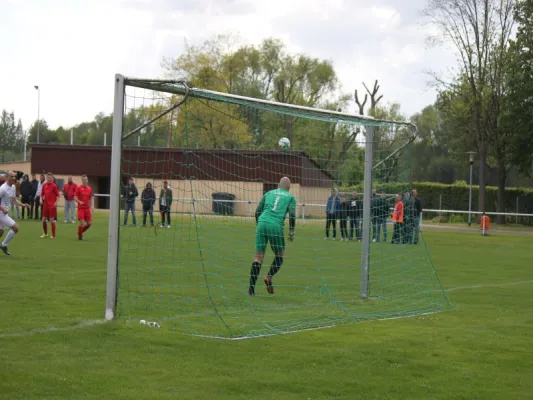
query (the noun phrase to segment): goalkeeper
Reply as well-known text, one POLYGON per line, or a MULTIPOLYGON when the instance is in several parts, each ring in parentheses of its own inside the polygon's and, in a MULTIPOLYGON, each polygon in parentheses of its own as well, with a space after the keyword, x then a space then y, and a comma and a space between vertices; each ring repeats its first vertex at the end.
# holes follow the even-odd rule
POLYGON ((249 295, 253 296, 255 293, 255 285, 259 275, 263 261, 267 244, 269 243, 275 256, 273 262, 267 275, 264 280, 268 293, 273 294, 274 290, 272 283, 272 278, 280 269, 283 263, 285 245, 284 232, 284 223, 287 213, 289 213, 289 240, 293 241, 296 218, 296 198, 289 192, 291 183, 288 177, 283 177, 280 181, 278 189, 267 192, 263 197, 259 203, 255 213, 257 226, 255 243, 256 251, 250 274, 250 278, 249 295))

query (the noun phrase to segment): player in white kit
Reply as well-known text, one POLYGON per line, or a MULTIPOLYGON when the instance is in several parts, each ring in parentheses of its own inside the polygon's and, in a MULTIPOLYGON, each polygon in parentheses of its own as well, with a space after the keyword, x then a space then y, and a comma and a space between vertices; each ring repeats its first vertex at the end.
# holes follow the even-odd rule
POLYGON ((19 230, 18 226, 12 218, 8 214, 8 210, 12 201, 16 205, 23 207, 29 208, 29 205, 21 203, 16 197, 16 188, 15 183, 16 179, 16 175, 13 171, 9 171, 6 182, 0 186, 0 238, 1 238, 5 230, 10 230, 9 231, 6 237, 0 245, 0 249, 7 255, 10 255, 8 248, 8 244, 19 230))

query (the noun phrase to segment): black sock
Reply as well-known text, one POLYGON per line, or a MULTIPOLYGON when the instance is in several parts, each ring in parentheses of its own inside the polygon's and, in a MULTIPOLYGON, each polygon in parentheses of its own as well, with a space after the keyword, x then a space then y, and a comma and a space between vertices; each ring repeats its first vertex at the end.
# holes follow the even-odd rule
POLYGON ((250 276, 250 287, 255 287, 256 282, 258 278, 261 268, 261 264, 258 262, 253 262, 251 267, 250 276))
POLYGON ((271 266, 269 271, 268 276, 273 277, 280 269, 283 263, 283 257, 279 256, 276 256, 271 266))

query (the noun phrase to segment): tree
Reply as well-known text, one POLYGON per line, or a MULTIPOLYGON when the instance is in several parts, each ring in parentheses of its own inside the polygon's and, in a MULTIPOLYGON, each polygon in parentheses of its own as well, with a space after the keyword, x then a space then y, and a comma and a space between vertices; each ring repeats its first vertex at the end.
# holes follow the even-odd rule
POLYGON ((34 144, 32 143, 37 143, 37 127, 39 124, 39 137, 40 135, 39 141, 41 144, 60 143, 60 141, 57 135, 57 132, 49 129, 47 122, 43 119, 35 122, 30 128, 29 131, 29 136, 28 141, 29 145, 34 144))
MULTIPOLYGON (((266 39, 258 46, 242 46, 234 48, 235 38, 221 35, 205 42, 200 46, 186 46, 186 52, 174 60, 164 60, 163 65, 170 77, 184 77, 194 85, 202 88, 287 103, 314 107, 327 104, 324 99, 333 95, 339 83, 333 67, 329 61, 315 58, 302 54, 293 55, 287 53, 282 42, 275 39, 266 39)), ((227 141, 224 137, 232 134, 227 130, 232 124, 223 124, 217 134, 223 137, 210 136, 205 145, 218 146, 226 142, 235 147, 234 140, 253 140, 257 147, 271 145, 276 139, 273 134, 279 135, 282 128, 285 136, 290 139, 293 146, 297 145, 297 137, 294 133, 303 119, 296 116, 282 115, 281 121, 252 109, 241 109, 239 114, 229 113, 234 117, 248 125, 249 135, 238 134, 227 141)), ((227 111, 225 105, 210 104, 211 110, 204 109, 208 114, 218 107, 227 111)), ((205 117, 200 114, 201 108, 197 108, 194 117, 197 121, 205 117)), ((205 119, 209 120, 210 116, 206 114, 205 119)))
POLYGON ((435 105, 428 105, 420 113, 416 113, 409 120, 416 125, 418 129, 418 137, 413 146, 411 158, 412 160, 412 177, 414 181, 434 181, 448 183, 452 183, 456 180, 455 173, 456 166, 453 159, 451 159, 447 145, 446 136, 443 131, 443 122, 441 118, 440 112, 435 105))
POLYGON ((516 38, 511 42, 510 51, 510 61, 506 70, 507 90, 503 102, 504 114, 502 118, 502 124, 508 131, 512 132, 513 142, 510 147, 511 161, 518 169, 520 173, 526 176, 531 176, 533 157, 533 28, 533 0, 523 0, 518 2, 515 12, 515 19, 518 24, 516 38))
POLYGON ((11 150, 16 146, 17 136, 17 127, 15 123, 15 118, 13 113, 9 113, 5 110, 2 110, 0 121, 0 158, 3 163, 5 160, 5 155, 6 151, 11 150))
MULTIPOLYGON (((507 59, 507 50, 513 26, 513 11, 515 0, 430 0, 424 14, 439 28, 441 36, 433 37, 435 43, 452 42, 458 56, 459 79, 465 79, 471 94, 470 106, 473 131, 479 158, 479 211, 485 211, 485 196, 487 161, 489 155, 491 142, 501 132, 497 128, 497 122, 500 116, 500 102, 503 91, 504 69, 507 59)), ((456 89, 457 85, 448 85, 437 77, 433 76, 440 86, 452 91, 456 89)))

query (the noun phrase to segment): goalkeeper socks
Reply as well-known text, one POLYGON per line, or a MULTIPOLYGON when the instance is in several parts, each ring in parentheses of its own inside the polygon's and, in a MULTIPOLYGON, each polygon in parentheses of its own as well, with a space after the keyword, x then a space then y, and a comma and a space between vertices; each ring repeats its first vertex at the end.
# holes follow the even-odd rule
POLYGON ((258 278, 261 268, 261 264, 258 262, 253 262, 252 265, 250 275, 250 287, 255 287, 256 282, 258 278))
POLYGON ((44 234, 46 235, 48 234, 47 223, 48 222, 44 221, 42 222, 43 230, 44 234))
POLYGON ((10 230, 1 245, 4 247, 7 247, 8 243, 12 240, 15 235, 15 232, 12 230, 10 230))
POLYGON ((56 235, 56 223, 54 222, 51 223, 52 237, 55 237, 56 235))
POLYGON ((280 269, 283 263, 283 257, 279 256, 276 256, 270 268, 268 275, 270 277, 272 277, 279 272, 280 269))

